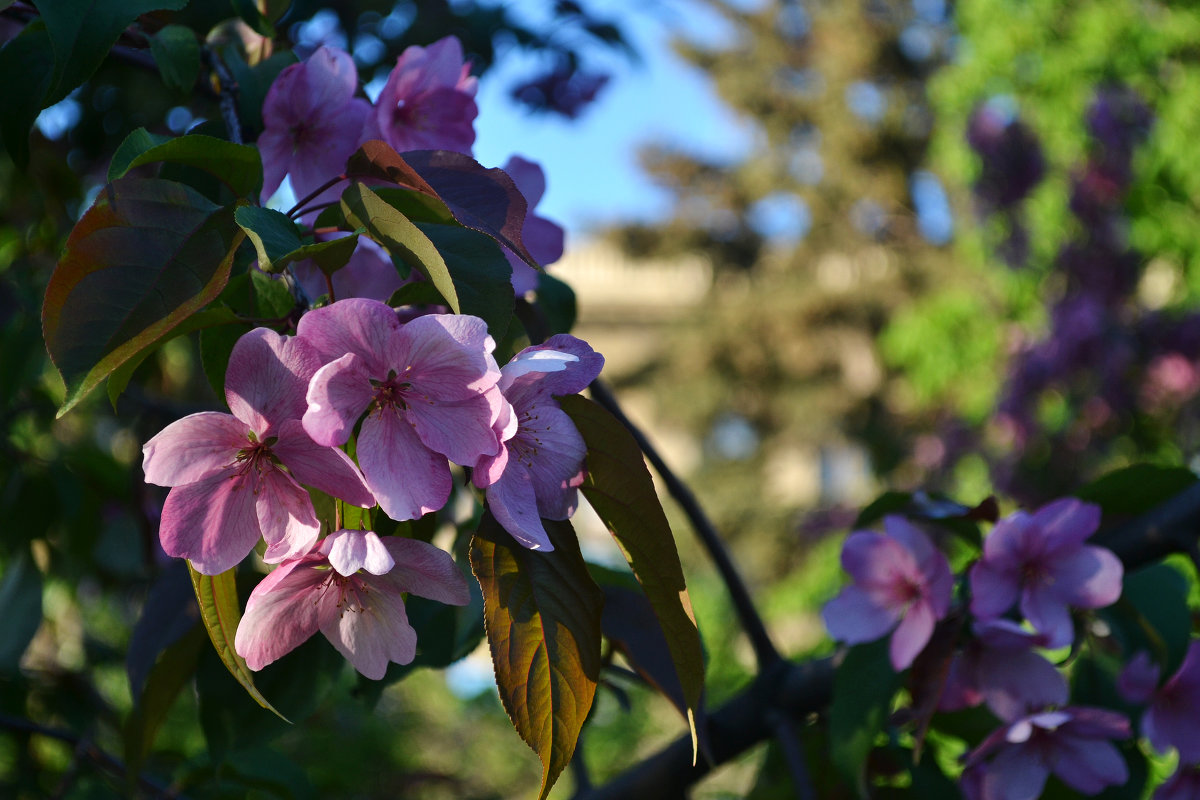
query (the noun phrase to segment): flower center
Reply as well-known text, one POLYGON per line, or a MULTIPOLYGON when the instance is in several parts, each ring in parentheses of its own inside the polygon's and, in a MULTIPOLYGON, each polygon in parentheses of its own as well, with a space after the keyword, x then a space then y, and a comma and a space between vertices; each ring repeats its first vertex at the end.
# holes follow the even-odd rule
POLYGON ((238 450, 235 457, 236 469, 236 475, 243 476, 253 471, 261 476, 266 470, 273 468, 275 463, 271 448, 277 441, 277 437, 271 436, 260 442, 255 432, 250 432, 247 437, 248 445, 238 450))

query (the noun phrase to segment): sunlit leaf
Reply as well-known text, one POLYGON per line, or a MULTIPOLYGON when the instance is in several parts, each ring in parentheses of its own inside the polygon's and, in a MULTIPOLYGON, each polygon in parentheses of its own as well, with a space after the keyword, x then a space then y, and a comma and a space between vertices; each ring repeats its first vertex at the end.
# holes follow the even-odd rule
POLYGON ((555 549, 551 552, 534 552, 522 547, 487 513, 470 545, 470 564, 483 592, 485 625, 500 694, 505 709, 522 739, 538 754, 544 768, 540 798, 545 798, 574 752, 579 733, 593 701, 600 670, 602 594, 590 578, 569 522, 545 522, 555 549))
POLYGON ((674 539, 638 445, 629 432, 617 419, 594 402, 578 396, 561 398, 561 406, 571 417, 587 445, 587 477, 581 488, 588 501, 612 533, 641 585, 662 627, 680 683, 687 708, 695 712, 700 703, 704 684, 704 662, 702 648, 674 539))
POLYGON ((163 337, 216 297, 228 280, 235 250, 245 234, 234 223, 232 209, 216 206, 185 185, 157 179, 124 178, 109 185, 71 231, 64 254, 48 284, 43 309, 43 331, 49 353, 66 384, 68 392, 58 415, 63 415, 120 365, 163 337))
POLYGON ((437 192, 397 152, 384 142, 376 139, 366 142, 350 158, 347 163, 347 174, 350 178, 371 179, 378 181, 386 181, 423 194, 431 198, 438 199, 437 192))
POLYGON ((352 225, 363 228, 395 258, 399 258, 423 274, 431 281, 454 312, 462 313, 453 279, 441 254, 433 243, 416 225, 363 184, 353 183, 343 194, 341 202, 345 215, 352 225))
POLYGON ((240 683, 255 702, 287 721, 266 699, 255 686, 253 675, 247 666, 245 660, 234 650, 234 641, 241 613, 237 592, 235 569, 213 576, 202 575, 189 564, 189 571, 201 613, 201 619, 219 657, 232 676, 240 683))

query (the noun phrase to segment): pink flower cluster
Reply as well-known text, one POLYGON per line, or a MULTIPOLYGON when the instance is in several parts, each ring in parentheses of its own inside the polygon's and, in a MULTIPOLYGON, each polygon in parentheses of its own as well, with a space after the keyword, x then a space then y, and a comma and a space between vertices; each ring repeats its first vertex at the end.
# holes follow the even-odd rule
MULTIPOLYGON (((470 154, 475 138, 477 79, 471 76, 459 40, 450 35, 426 47, 412 46, 403 51, 374 105, 358 95, 358 75, 351 55, 324 45, 303 62, 285 68, 270 87, 263 106, 264 129, 257 141, 264 167, 263 203, 274 194, 287 175, 297 199, 307 198, 315 206, 337 200, 341 187, 336 184, 320 190, 344 172, 347 160, 365 141, 381 139, 398 152, 441 149, 470 154)), ((545 190, 545 176, 540 165, 515 155, 503 166, 527 201, 527 213, 522 232, 523 243, 542 267, 563 257, 563 228, 534 212, 545 190)), ((386 302, 401 282, 387 255, 363 237, 350 263, 333 277, 337 298, 365 297, 386 302)), ((537 272, 505 248, 513 270, 513 286, 520 296, 537 287, 537 272)), ((303 262, 297 265, 298 278, 311 297, 324 293, 324 278, 314 264, 303 262)))
POLYGON ((468 603, 467 583, 449 555, 426 543, 355 530, 337 530, 324 537, 307 486, 364 509, 378 505, 392 520, 412 520, 446 505, 451 489, 450 461, 469 468, 498 520, 524 547, 552 550, 540 518, 566 519, 574 510, 585 452, 581 437, 552 397, 580 391, 598 375, 604 360, 582 341, 564 334, 517 354, 501 371, 492 355, 495 346, 483 321, 473 316, 428 314, 402 324, 395 310, 377 301, 355 297, 306 313, 292 338, 261 328, 244 335, 234 347, 226 375, 226 399, 232 413, 200 412, 172 423, 143 446, 146 481, 171 488, 162 511, 160 539, 167 554, 187 559, 203 574, 217 574, 236 566, 264 539, 263 561, 280 565, 251 593, 235 647, 253 670, 272 662, 320 630, 366 677, 381 678, 389 661, 406 663, 414 658, 416 634, 406 620, 402 596, 406 591, 453 605, 468 603), (357 463, 341 450, 354 436, 357 463))

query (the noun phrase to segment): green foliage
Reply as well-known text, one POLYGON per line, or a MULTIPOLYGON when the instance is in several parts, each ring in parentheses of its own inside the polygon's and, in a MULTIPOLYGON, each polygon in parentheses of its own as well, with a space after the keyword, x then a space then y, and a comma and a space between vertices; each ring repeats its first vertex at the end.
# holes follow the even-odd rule
POLYGON ((885 637, 875 642, 854 646, 848 650, 836 673, 829 720, 830 756, 833 763, 857 790, 860 797, 868 796, 865 775, 866 761, 878 735, 882 730, 900 680, 892 669, 888 656, 889 639, 885 637))
POLYGON ((501 700, 520 737, 537 753, 544 767, 539 800, 546 797, 571 757, 594 696, 600 670, 600 617, 604 598, 588 574, 569 522, 545 523, 555 549, 547 554, 530 551, 518 545, 488 514, 471 542, 470 561, 484 594, 484 616, 501 700))

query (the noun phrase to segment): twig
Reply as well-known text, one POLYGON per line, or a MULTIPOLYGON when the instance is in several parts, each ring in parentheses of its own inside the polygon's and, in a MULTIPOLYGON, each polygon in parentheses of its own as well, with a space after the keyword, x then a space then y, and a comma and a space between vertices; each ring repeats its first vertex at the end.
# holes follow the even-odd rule
POLYGON ((592 397, 612 414, 632 433, 640 448, 664 482, 670 495, 681 507, 710 556, 729 591, 738 618, 750 641, 761 672, 782 659, 771 639, 747 588, 724 545, 716 528, 701 507, 690 488, 671 470, 649 440, 626 416, 611 391, 603 382, 596 380, 589 386, 592 397))
MULTIPOLYGON (((88 740, 70 731, 48 727, 23 718, 0 713, 0 727, 29 734, 43 736, 65 742, 74 746, 76 758, 85 758, 89 761, 119 780, 125 780, 129 775, 127 768, 120 760, 104 751, 88 740)), ((138 785, 154 797, 186 799, 185 797, 149 778, 139 774, 136 778, 138 785)))
POLYGON ((238 84, 220 56, 205 47, 202 52, 204 62, 217 74, 219 85, 219 106, 231 141, 235 144, 243 144, 243 140, 241 124, 237 110, 237 97, 239 90, 238 84))
POLYGON ((774 733, 774 737, 780 748, 781 753, 789 771, 797 800, 816 800, 807 767, 802 745, 796 733, 793 720, 786 715, 778 712, 769 712, 768 721, 774 733))

